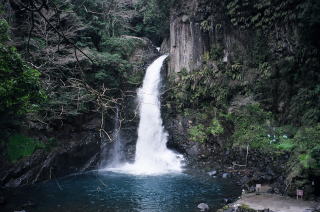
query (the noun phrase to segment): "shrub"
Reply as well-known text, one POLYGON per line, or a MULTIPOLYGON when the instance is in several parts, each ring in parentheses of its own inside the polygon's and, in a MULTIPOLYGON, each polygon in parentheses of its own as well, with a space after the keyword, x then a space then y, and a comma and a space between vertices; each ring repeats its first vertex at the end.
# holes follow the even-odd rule
POLYGON ((305 149, 311 149, 317 146, 318 145, 320 145, 320 124, 318 124, 314 127, 304 127, 300 128, 294 138, 294 139, 296 142, 297 143, 305 149))
POLYGON ((46 97, 44 93, 40 87, 40 72, 36 70, 29 67, 21 58, 21 57, 13 47, 7 47, 1 44, 0 45, 0 100, 1 98, 0 107, 0 114, 22 115, 35 110, 39 108, 39 105, 46 97))
POLYGON ((194 126, 189 129, 188 132, 189 135, 191 140, 197 142, 204 143, 206 141, 207 137, 207 136, 204 125, 203 124, 199 124, 199 125, 194 126))
POLYGON ((210 134, 214 135, 218 135, 223 133, 224 131, 224 129, 220 123, 218 119, 213 119, 211 122, 211 124, 208 129, 208 130, 210 133, 210 134))
POLYGON ((0 19, 0 43, 2 43, 9 40, 9 34, 8 36, 9 26, 6 20, 2 19, 0 19))
MULTIPOLYGON (((199 124, 190 128, 188 131, 188 133, 192 141, 203 143, 207 141, 210 135, 214 135, 215 136, 220 134, 223 133, 224 130, 218 119, 212 119, 212 120, 208 127, 202 124, 199 124)), ((203 116, 206 116, 206 114, 203 114, 203 116)), ((201 117, 200 118, 201 120, 201 117)))
POLYGON ((269 134, 268 123, 271 118, 271 114, 265 111, 261 108, 259 104, 252 104, 244 107, 232 115, 232 119, 234 123, 234 127, 235 131, 232 137, 235 145, 240 145, 240 146, 249 144, 250 146, 259 148, 260 146, 264 146, 270 144, 270 141, 267 135, 269 134))

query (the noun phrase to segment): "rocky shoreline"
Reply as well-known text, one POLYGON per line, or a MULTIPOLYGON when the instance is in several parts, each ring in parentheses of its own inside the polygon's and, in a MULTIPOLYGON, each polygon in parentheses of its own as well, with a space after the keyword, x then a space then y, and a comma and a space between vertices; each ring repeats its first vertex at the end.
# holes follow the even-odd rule
POLYGON ((320 209, 320 204, 319 202, 299 200, 285 196, 267 193, 261 193, 258 195, 254 193, 249 194, 244 194, 235 202, 227 205, 223 208, 218 210, 217 212, 318 212, 320 209))

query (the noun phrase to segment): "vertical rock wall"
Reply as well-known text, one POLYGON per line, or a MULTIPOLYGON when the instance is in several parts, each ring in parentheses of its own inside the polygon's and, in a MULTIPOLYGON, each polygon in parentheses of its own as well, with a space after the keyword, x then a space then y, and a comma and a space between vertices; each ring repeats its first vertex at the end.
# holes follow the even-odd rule
POLYGON ((224 48, 225 57, 224 60, 227 60, 234 55, 234 49, 238 49, 245 50, 244 46, 248 37, 246 33, 235 29, 231 27, 225 12, 223 4, 212 1, 204 0, 186 0, 176 3, 174 8, 171 10, 170 33, 170 56, 169 73, 180 72, 184 67, 187 71, 191 71, 200 67, 202 63, 204 52, 210 52, 212 47, 218 44, 224 48))
POLYGON ((200 23, 195 22, 195 20, 192 20, 193 18, 187 15, 184 15, 173 18, 171 22, 170 27, 170 53, 171 57, 170 66, 170 72, 177 72, 182 71, 180 70, 184 68, 189 71, 195 69, 201 65, 201 58, 206 49, 205 39, 204 38, 205 36, 200 27, 200 23))

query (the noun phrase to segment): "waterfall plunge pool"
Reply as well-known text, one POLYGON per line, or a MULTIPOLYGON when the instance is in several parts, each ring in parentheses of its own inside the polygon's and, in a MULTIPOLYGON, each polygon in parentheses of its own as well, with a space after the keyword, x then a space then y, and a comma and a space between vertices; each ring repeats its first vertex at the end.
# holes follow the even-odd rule
POLYGON ((107 212, 142 211, 151 212, 155 211, 160 212, 184 212, 199 211, 196 206, 202 202, 207 203, 212 211, 222 207, 225 198, 234 199, 240 196, 241 190, 230 179, 212 178, 204 175, 192 174, 172 174, 149 176, 145 175, 132 175, 110 172, 103 172, 94 171, 76 175, 74 175, 34 185, 11 190, 6 194, 7 203, 1 211, 6 212, 23 209, 27 212, 107 212), (32 207, 22 207, 28 202, 35 205, 32 207))
MULTIPOLYGON (((175 153, 167 148, 167 135, 162 124, 160 105, 160 94, 159 90, 161 78, 160 73, 163 62, 168 55, 163 55, 154 61, 147 69, 142 88, 138 90, 140 117, 135 162, 124 166, 119 166, 121 145, 120 132, 116 131, 114 136, 117 144, 112 150, 113 160, 110 164, 115 172, 107 171, 108 167, 104 167, 103 171, 96 171, 65 177, 57 180, 53 180, 35 185, 21 188, 7 192, 11 195, 6 197, 8 202, 2 212, 22 211, 25 204, 30 206, 34 204, 33 208, 25 208, 25 212, 120 212, 124 211, 133 212, 137 211, 154 212, 180 212, 199 211, 196 206, 200 203, 207 203, 213 212, 223 206, 225 198, 231 199, 240 196, 240 189, 229 179, 213 179, 206 175, 186 174, 182 172, 183 156, 175 153)), ((115 125, 115 130, 118 124, 116 120, 115 125)))

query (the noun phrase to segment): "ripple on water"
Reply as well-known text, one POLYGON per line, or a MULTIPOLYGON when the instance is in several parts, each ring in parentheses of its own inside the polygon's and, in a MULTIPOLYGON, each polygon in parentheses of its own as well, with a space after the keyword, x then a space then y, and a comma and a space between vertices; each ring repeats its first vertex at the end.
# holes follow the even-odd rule
POLYGON ((8 198, 8 203, 2 211, 13 211, 13 209, 17 209, 27 201, 35 202, 37 206, 29 211, 36 212, 49 212, 54 211, 67 212, 94 212, 101 211, 105 212, 112 211, 161 211, 168 212, 172 211, 179 212, 197 211, 197 205, 202 202, 206 202, 211 208, 218 208, 222 206, 224 198, 235 198, 240 195, 240 189, 229 180, 221 179, 214 179, 203 176, 196 176, 185 174, 171 174, 155 176, 139 176, 108 172, 90 172, 82 175, 78 175, 61 178, 58 182, 54 180, 45 183, 41 183, 34 186, 26 187, 10 191, 8 198))

